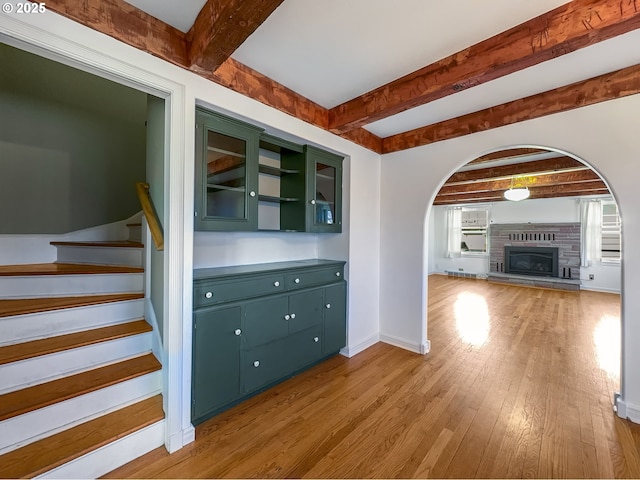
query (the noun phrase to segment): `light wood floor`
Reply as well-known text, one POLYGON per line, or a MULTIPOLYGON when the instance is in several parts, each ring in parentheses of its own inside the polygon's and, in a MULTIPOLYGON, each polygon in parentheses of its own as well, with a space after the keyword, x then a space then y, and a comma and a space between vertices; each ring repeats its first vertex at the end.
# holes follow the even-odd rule
POLYGON ((432 351, 424 357, 381 343, 350 359, 336 357, 200 425, 196 431, 196 442, 170 456, 161 448, 112 473, 110 477, 356 478, 427 477, 478 478, 499 477, 522 478, 548 477, 583 478, 640 477, 640 427, 615 417, 611 407, 613 393, 618 389, 619 295, 589 292, 562 292, 492 284, 483 281, 429 277, 429 335, 432 351))

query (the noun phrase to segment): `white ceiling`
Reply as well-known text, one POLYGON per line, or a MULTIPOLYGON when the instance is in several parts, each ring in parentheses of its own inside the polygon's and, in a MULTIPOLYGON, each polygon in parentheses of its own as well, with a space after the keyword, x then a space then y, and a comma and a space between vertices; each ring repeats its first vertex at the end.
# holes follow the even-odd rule
MULTIPOLYGON (((233 55, 235 59, 326 108, 333 107, 561 5, 568 0, 456 0, 285 0, 233 55)), ((533 94, 640 62, 640 30, 561 57, 371 124, 365 127, 376 135, 384 137, 533 94)), ((189 30, 205 0, 127 0, 128 2, 185 32, 189 30)))

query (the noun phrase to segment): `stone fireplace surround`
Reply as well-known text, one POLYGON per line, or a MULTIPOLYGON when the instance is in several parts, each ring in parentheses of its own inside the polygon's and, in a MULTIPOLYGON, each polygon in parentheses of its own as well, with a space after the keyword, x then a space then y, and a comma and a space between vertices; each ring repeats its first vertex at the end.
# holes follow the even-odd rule
POLYGON ((578 290, 580 282, 580 222, 575 223, 551 223, 491 224, 489 230, 489 242, 490 247, 489 258, 489 279, 493 281, 572 290, 578 290), (505 274, 504 263, 505 246, 534 247, 558 247, 558 278, 539 278, 520 275, 511 275, 505 274))

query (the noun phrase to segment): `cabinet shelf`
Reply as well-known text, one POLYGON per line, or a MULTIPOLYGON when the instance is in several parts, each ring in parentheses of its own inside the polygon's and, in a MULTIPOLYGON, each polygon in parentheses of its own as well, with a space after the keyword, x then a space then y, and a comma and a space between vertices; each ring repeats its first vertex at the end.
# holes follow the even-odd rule
POLYGON ((295 174, 300 173, 299 170, 287 169, 272 166, 263 164, 259 164, 259 173, 280 177, 289 174, 295 174))
POLYGON ((233 187, 220 184, 214 184, 208 183, 207 186, 208 189, 218 190, 222 190, 235 191, 244 192, 246 191, 245 187, 233 187))
POLYGON ((230 151, 215 147, 211 146, 207 146, 207 151, 213 151, 211 152, 221 153, 225 155, 231 156, 239 158, 246 158, 246 156, 247 155, 236 152, 230 151))
POLYGON ((297 202, 301 200, 299 198, 287 197, 279 197, 260 194, 259 197, 259 201, 263 202, 276 203, 297 202))

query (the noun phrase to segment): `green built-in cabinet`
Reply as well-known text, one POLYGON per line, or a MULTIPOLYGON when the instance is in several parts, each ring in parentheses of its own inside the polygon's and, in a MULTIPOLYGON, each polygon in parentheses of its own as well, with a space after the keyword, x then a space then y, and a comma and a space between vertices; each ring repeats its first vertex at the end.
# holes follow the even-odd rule
POLYGON ((196 117, 195 230, 232 231, 245 231, 268 230, 325 233, 340 233, 342 228, 342 157, 310 145, 301 145, 264 133, 261 128, 212 112, 197 108, 196 117))
POLYGON ((194 270, 194 297, 192 395, 192 421, 197 424, 248 397, 338 352, 346 343, 346 305, 347 287, 344 278, 344 261, 308 260, 203 269, 194 270))

